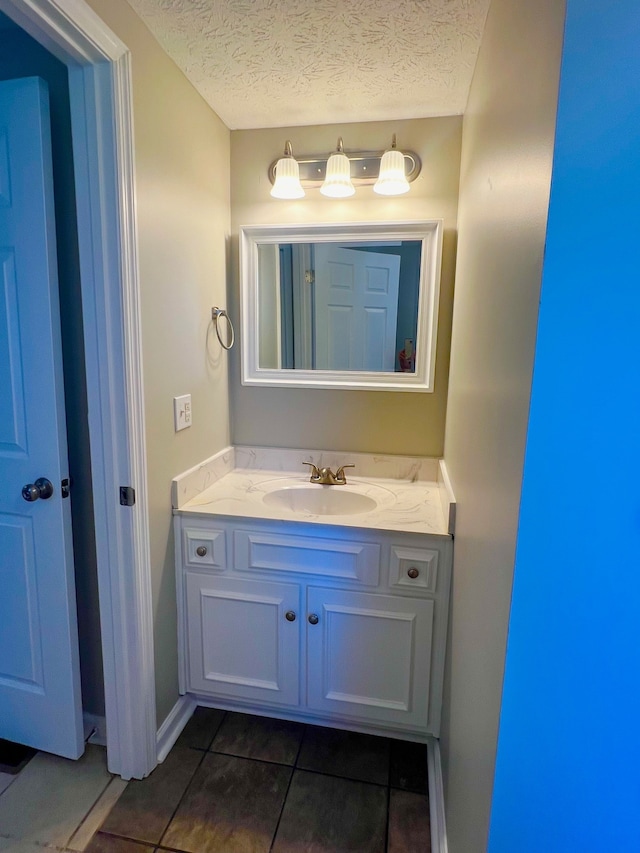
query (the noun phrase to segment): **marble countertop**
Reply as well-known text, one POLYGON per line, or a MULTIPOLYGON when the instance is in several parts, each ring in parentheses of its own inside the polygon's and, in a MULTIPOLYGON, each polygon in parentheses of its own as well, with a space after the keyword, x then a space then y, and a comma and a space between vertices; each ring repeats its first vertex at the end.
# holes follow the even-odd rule
POLYGON ((376 529, 448 536, 448 522, 443 513, 438 486, 436 481, 349 477, 346 486, 325 486, 309 484, 309 476, 278 470, 234 468, 173 511, 180 514, 215 515, 341 526, 365 529, 376 529), (263 500, 266 495, 280 489, 303 486, 320 489, 343 489, 373 498, 377 505, 370 511, 341 515, 318 514, 271 505, 263 500))

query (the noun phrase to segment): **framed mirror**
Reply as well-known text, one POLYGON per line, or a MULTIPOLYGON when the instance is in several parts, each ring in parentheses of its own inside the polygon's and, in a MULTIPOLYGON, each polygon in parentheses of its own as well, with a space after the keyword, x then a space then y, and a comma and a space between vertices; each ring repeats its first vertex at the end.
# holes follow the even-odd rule
POLYGON ((240 228, 241 319, 242 329, 242 381, 243 385, 412 391, 433 392, 442 238, 442 220, 416 222, 250 226, 240 228))

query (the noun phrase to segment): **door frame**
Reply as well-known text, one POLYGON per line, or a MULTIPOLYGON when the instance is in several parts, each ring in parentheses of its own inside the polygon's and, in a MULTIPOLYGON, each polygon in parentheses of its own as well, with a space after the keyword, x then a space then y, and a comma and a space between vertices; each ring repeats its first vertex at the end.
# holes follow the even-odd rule
POLYGON ((126 779, 145 777, 157 764, 157 741, 149 523, 148 514, 134 162, 131 61, 130 51, 83 0, 0 0, 0 9, 68 67, 70 92, 84 331, 102 647, 103 651, 108 770, 126 779), (120 486, 135 488, 135 506, 120 506, 120 486))

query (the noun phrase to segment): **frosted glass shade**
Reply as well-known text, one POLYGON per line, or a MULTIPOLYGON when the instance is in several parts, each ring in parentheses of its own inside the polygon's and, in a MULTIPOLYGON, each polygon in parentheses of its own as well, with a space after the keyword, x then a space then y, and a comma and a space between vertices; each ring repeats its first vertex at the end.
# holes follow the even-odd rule
POLYGON ((299 174, 299 167, 297 161, 291 156, 286 156, 278 160, 275 169, 276 179, 270 193, 272 197, 280 199, 296 199, 304 197, 305 193, 300 181, 299 174))
POLYGON ((342 198, 351 196, 355 193, 355 189, 351 181, 350 172, 350 162, 348 157, 342 153, 334 153, 329 157, 326 167, 326 177, 320 191, 323 195, 334 198, 342 198))
POLYGON ((376 193, 389 196, 402 194, 408 192, 410 187, 405 175, 405 159, 403 153, 395 149, 390 149, 385 152, 381 160, 379 177, 373 188, 376 193))

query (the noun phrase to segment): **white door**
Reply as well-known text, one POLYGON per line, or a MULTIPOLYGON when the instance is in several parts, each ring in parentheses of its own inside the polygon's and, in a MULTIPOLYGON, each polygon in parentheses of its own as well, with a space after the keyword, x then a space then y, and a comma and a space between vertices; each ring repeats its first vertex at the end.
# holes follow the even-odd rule
POLYGON ((75 759, 84 752, 72 542, 70 501, 60 486, 68 474, 57 278, 48 97, 46 85, 36 77, 0 83, 0 737, 75 759), (46 481, 51 483, 52 494, 48 497, 46 481))
POLYGON ((374 722, 386 722, 415 729, 427 726, 434 604, 433 600, 420 600, 330 589, 309 588, 307 638, 308 659, 307 682, 309 707, 319 711, 374 722))
POLYGON ((315 296, 314 300, 316 369, 366 371, 394 371, 396 359, 396 334, 399 282, 400 258, 396 255, 342 248, 322 243, 315 245, 315 296))

